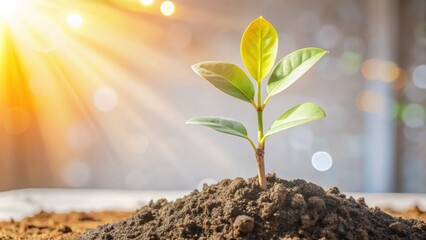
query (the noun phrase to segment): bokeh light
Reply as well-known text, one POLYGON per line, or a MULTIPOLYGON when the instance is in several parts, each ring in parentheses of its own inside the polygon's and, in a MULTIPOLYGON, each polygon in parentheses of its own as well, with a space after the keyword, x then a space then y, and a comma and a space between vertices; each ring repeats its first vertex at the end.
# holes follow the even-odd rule
POLYGON ((412 80, 415 86, 420 87, 418 88, 426 89, 426 65, 418 65, 414 70, 412 76, 412 80))
POLYGON ((93 95, 93 103, 96 108, 97 109, 102 112, 109 112, 111 111, 117 106, 118 102, 118 98, 117 94, 115 90, 109 87, 101 87, 97 89, 93 95))
POLYGON ((400 73, 400 69, 395 63, 388 61, 384 61, 377 59, 368 59, 362 63, 361 71, 364 77, 369 80, 378 80, 386 82, 392 82, 398 79, 400 73))
POLYGON ((168 16, 172 15, 175 11, 175 4, 171 1, 164 1, 161 5, 160 9, 163 15, 168 16))
MULTIPOLYGON (((406 71, 403 69, 401 69, 399 76, 397 80, 393 82, 392 88, 396 90, 400 90, 404 88, 407 85, 409 78, 407 71, 406 71)), ((401 92, 397 92, 397 94, 399 93, 401 92)))
POLYGON ((425 116, 425 109, 419 104, 412 103, 405 106, 402 111, 402 119, 405 125, 412 128, 418 128, 424 126, 425 116))
POLYGON ((320 47, 327 49, 331 49, 337 45, 337 44, 341 39, 341 34, 340 29, 339 29, 334 25, 323 25, 317 32, 315 36, 316 44, 320 47))
POLYGON ((359 110, 366 112, 377 113, 383 111, 384 105, 384 100, 383 96, 376 92, 368 90, 363 90, 358 93, 356 97, 356 104, 359 110))
POLYGON ((320 151, 313 154, 311 161, 312 164, 315 169, 319 171, 325 171, 329 170, 332 166, 333 160, 330 154, 326 152, 322 151, 320 151))
POLYGON ((72 13, 68 15, 67 20, 68 23, 71 27, 76 28, 80 28, 83 23, 83 19, 81 15, 76 13, 72 13))
POLYGON ((341 72, 348 75, 352 75, 357 74, 359 70, 361 65, 362 58, 360 57, 362 56, 357 53, 347 51, 349 52, 344 52, 338 61, 338 67, 341 72))

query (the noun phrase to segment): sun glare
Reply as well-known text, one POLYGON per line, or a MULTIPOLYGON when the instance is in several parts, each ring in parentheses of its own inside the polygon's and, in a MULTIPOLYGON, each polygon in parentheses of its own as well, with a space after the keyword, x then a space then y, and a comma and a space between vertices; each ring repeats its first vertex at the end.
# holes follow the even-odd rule
MULTIPOLYGON (((163 21, 155 16, 169 16, 175 13, 175 5, 170 1, 135 0, 129 1, 118 0, 100 1, 75 0, 71 1, 33 0, 0 0, 0 190, 4 189, 9 181, 22 181, 22 187, 27 183, 36 184, 33 179, 72 186, 85 186, 90 183, 95 162, 89 161, 95 152, 97 159, 110 159, 110 164, 129 161, 137 162, 141 166, 150 165, 149 161, 140 161, 140 156, 150 148, 159 149, 159 157, 184 178, 188 176, 186 167, 177 162, 181 158, 175 152, 182 148, 171 139, 164 145, 164 137, 148 134, 153 127, 151 120, 168 119, 163 123, 174 127, 183 136, 186 129, 179 124, 185 120, 168 99, 164 99, 157 89, 149 84, 153 72, 160 69, 158 62, 164 61, 166 65, 176 62, 164 50, 164 41, 174 41, 168 48, 183 49, 190 43, 192 33, 187 26, 176 22, 162 27, 163 21), (22 172, 38 169, 29 179, 22 180, 22 172), (130 14, 134 11, 152 14, 130 14), (111 1, 115 6, 104 4, 111 1)), ((213 163, 223 166, 230 166, 230 157, 207 138, 197 135, 190 138, 196 146, 210 146, 206 151, 217 156, 221 160, 213 163)), ((132 180, 138 173, 129 173, 132 180)))
POLYGON ((72 27, 74 28, 78 28, 83 24, 83 20, 82 16, 76 13, 72 13, 68 15, 67 20, 68 24, 72 27))
POLYGON ((0 19, 7 19, 11 17, 14 13, 15 10, 21 5, 21 1, 5 0, 0 0, 0 19))

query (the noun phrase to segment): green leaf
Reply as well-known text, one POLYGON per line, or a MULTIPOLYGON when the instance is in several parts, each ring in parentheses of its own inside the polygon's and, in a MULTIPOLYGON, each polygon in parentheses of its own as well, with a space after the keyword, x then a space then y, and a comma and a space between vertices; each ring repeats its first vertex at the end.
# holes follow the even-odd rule
POLYGON ((305 103, 296 106, 286 112, 277 119, 272 125, 268 132, 265 134, 264 139, 265 139, 271 135, 276 133, 298 125, 320 119, 326 117, 326 115, 322 108, 312 103, 305 103))
POLYGON ((207 80, 217 88, 222 91, 232 96, 245 101, 252 103, 254 98, 254 88, 252 83, 248 77, 241 68, 231 63, 222 62, 214 61, 207 61, 192 65, 192 69, 199 75, 207 80))
POLYGON ((221 117, 204 116, 202 117, 195 117, 185 122, 188 124, 193 124, 206 126, 211 128, 217 131, 232 135, 238 136, 244 138, 248 139, 247 132, 247 131, 243 124, 235 120, 221 117))
POLYGON ((241 43, 241 55, 245 66, 256 81, 260 81, 269 74, 274 65, 276 58, 278 46, 278 35, 273 25, 262 17, 260 17, 249 24, 243 35, 241 43))
POLYGON ((277 65, 274 69, 269 79, 267 88, 269 95, 268 97, 272 96, 284 90, 292 84, 297 80, 305 73, 318 61, 328 52, 322 49, 318 48, 303 48, 295 51, 284 57, 277 65))

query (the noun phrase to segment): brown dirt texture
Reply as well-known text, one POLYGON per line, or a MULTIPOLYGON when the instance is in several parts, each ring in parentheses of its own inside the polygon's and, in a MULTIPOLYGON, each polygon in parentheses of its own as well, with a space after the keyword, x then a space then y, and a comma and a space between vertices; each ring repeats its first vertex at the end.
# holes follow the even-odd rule
POLYGON ((87 212, 73 212, 65 214, 51 213, 43 212, 43 211, 33 216, 25 218, 20 221, 16 221, 12 220, 8 221, 0 221, 0 240, 14 240, 18 239, 23 240, 67 240, 76 239, 80 234, 86 230, 105 223, 122 220, 131 216, 131 212, 119 211, 87 212))
POLYGON ((407 219, 415 219, 420 220, 424 222, 426 222, 426 211, 422 210, 417 204, 417 206, 413 206, 413 207, 404 211, 397 211, 390 209, 385 209, 383 210, 393 216, 400 217, 407 219))
POLYGON ((77 239, 83 240, 142 239, 241 239, 253 240, 258 239, 426 239, 426 224, 421 221, 390 216, 382 211, 377 207, 369 208, 365 203, 363 198, 356 199, 342 195, 336 187, 326 190, 312 183, 301 180, 286 181, 278 178, 274 175, 268 175, 267 179, 268 183, 266 190, 261 190, 258 185, 257 178, 245 179, 241 178, 223 180, 217 184, 210 186, 205 185, 202 191, 194 191, 188 195, 173 202, 169 202, 163 199, 155 202, 151 202, 134 213, 130 218, 114 223, 104 224, 86 232, 77 239))

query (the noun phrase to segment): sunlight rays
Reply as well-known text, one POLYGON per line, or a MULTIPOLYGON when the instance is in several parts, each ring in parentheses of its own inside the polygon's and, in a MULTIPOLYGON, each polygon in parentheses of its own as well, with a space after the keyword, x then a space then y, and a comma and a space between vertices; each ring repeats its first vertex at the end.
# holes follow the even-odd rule
MULTIPOLYGON (((147 166, 160 169, 164 163, 185 181, 187 185, 197 181, 188 171, 188 161, 179 153, 182 149, 176 149, 176 140, 166 136, 167 129, 176 132, 190 142, 192 146, 178 146, 186 151, 194 147, 200 148, 207 144, 206 153, 217 156, 217 161, 211 164, 226 168, 231 164, 229 155, 205 136, 187 136, 184 116, 170 103, 159 95, 155 86, 149 82, 159 77, 151 73, 159 71, 165 66, 172 66, 169 71, 174 71, 175 59, 171 58, 164 46, 169 35, 178 35, 186 29, 177 26, 171 33, 151 18, 164 18, 159 7, 162 1, 111 1, 111 5, 103 1, 73 1, 21 0, 22 4, 2 9, 0 23, 0 190, 14 182, 17 187, 40 186, 62 186, 64 182, 61 169, 67 172, 65 183, 72 182, 72 172, 65 168, 74 161, 83 162, 94 172, 113 178, 130 170, 131 162, 140 161, 136 166, 147 166), (157 159, 145 159, 142 155, 148 147, 156 152, 157 159), (111 165, 107 171, 101 165, 111 165), (165 130, 159 131, 163 125, 165 130)), ((172 15, 176 9, 167 0, 169 8, 166 15, 172 15)), ((182 39, 182 44, 190 40, 182 39)), ((0 5, 7 2, 0 0, 0 5)))

